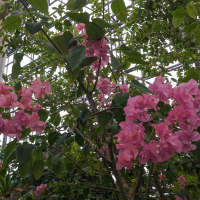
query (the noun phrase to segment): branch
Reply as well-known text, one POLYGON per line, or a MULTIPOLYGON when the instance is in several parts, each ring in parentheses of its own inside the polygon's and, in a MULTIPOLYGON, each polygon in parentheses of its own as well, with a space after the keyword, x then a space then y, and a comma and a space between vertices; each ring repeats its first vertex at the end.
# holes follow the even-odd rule
POLYGON ((83 170, 82 169, 77 163, 68 156, 67 155, 63 153, 64 156, 66 157, 76 165, 83 173, 91 175, 88 173, 87 173, 83 170))
MULTIPOLYGON (((117 81, 111 68, 109 64, 108 65, 114 79, 116 83, 117 84, 117 81)), ((118 89, 121 91, 120 87, 119 86, 118 84, 117 87, 118 85, 118 89)))
POLYGON ((124 109, 121 107, 112 107, 114 108, 109 108, 95 113, 92 114, 95 115, 96 115, 100 113, 106 112, 107 110, 120 109, 124 109))
POLYGON ((136 184, 134 188, 130 190, 129 194, 130 198, 131 196, 134 200, 136 195, 137 194, 140 187, 142 183, 142 179, 144 171, 144 165, 141 165, 141 170, 140 170, 138 178, 136 184))
POLYGON ((102 154, 101 154, 97 148, 97 146, 91 142, 89 138, 86 137, 77 129, 75 125, 73 127, 78 134, 87 142, 91 145, 91 146, 102 159, 106 162, 111 165, 113 163, 108 159, 102 154))
POLYGON ((149 189, 150 185, 151 177, 153 169, 153 164, 151 160, 150 163, 151 161, 150 166, 150 168, 148 180, 146 189, 147 197, 146 195, 146 200, 150 199, 148 197, 149 193, 149 189))
POLYGON ((91 95, 93 93, 96 87, 98 80, 98 78, 100 70, 101 58, 99 59, 99 63, 98 70, 96 76, 96 81, 94 86, 91 92, 91 95))
MULTIPOLYGON (((114 181, 112 177, 111 171, 110 170, 105 162, 106 161, 103 161, 105 168, 106 168, 108 173, 112 180, 112 184, 114 188, 115 190, 116 188, 114 181)), ((95 140, 99 149, 101 149, 101 146, 98 140, 97 136, 95 136, 95 140)), ((117 192, 115 192, 116 198, 118 200, 119 200, 119 197, 117 192)), ((91 122, 92 129, 93 131, 93 126, 91 122)))
MULTIPOLYGON (((42 27, 41 30, 47 38, 59 53, 62 54, 62 52, 60 50, 51 39, 44 30, 42 27)), ((35 23, 37 24, 37 21, 36 20, 32 14, 29 10, 25 3, 21 0, 20 1, 27 11, 35 23)), ((69 62, 64 58, 63 58, 65 62, 69 65, 69 62)))
POLYGON ((157 177, 158 177, 157 170, 155 169, 153 169, 153 175, 156 188, 158 190, 160 197, 161 200, 170 200, 166 197, 165 196, 163 190, 161 187, 157 177))
POLYGON ((120 190, 112 188, 102 187, 104 186, 98 186, 100 185, 96 186, 92 185, 80 182, 79 183, 83 185, 84 185, 95 188, 100 188, 101 189, 113 191, 118 192, 120 192, 120 190))

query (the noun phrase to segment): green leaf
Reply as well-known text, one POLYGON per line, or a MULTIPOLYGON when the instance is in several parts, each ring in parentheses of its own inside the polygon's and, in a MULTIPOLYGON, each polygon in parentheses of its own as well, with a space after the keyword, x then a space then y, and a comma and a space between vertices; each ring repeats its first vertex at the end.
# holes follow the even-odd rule
POLYGON ((48 47, 50 51, 55 51, 55 47, 50 43, 48 43, 44 42, 44 44, 48 47))
POLYGON ((127 10, 125 4, 123 0, 114 0, 111 5, 111 8, 113 12, 117 18, 118 19, 121 21, 126 23, 127 17, 127 10))
POLYGON ((27 2, 31 4, 35 9, 47 15, 48 15, 48 7, 47 0, 27 0, 27 2))
POLYGON ((101 127, 97 127, 92 134, 91 137, 92 141, 94 139, 96 135, 100 135, 102 132, 102 128, 101 127))
POLYGON ((73 163, 71 162, 69 162, 65 164, 66 170, 70 173, 72 173, 74 171, 75 167, 73 163))
POLYGON ((77 119, 80 118, 80 114, 81 114, 79 109, 74 106, 71 106, 72 110, 72 112, 77 119))
POLYGON ((176 195, 181 198, 184 199, 185 197, 185 190, 181 189, 177 191, 176 190, 176 195))
POLYGON ((112 183, 112 177, 107 174, 105 174, 102 178, 104 184, 108 186, 109 185, 112 183))
POLYGON ((20 89, 21 91, 21 82, 19 82, 14 86, 15 90, 19 91, 20 89))
POLYGON ((173 18, 172 17, 172 22, 175 27, 177 27, 181 25, 185 18, 185 15, 186 13, 184 8, 180 8, 180 9, 175 10, 172 12, 173 18))
MULTIPOLYGON (((198 141, 196 142, 194 142, 194 146, 195 144, 197 148, 195 150, 191 151, 194 155, 194 157, 195 155, 200 162, 200 142, 198 141)), ((198 132, 199 132, 199 131, 198 130, 198 132)))
POLYGON ((191 18, 196 19, 198 15, 197 8, 195 5, 194 6, 192 2, 189 2, 186 6, 186 10, 188 14, 191 18))
POLYGON ((90 192, 90 188, 85 188, 83 191, 84 200, 85 198, 86 200, 90 192))
POLYGON ((69 42, 68 48, 69 48, 73 46, 78 46, 74 44, 76 43, 75 42, 81 38, 85 37, 83 36, 80 36, 72 38, 69 42))
POLYGON ((11 76, 13 79, 17 79, 20 73, 21 68, 20 63, 22 61, 24 54, 20 53, 16 53, 14 56, 15 61, 13 67, 12 68, 12 72, 11 76))
POLYGON ((73 34, 69 31, 65 31, 63 34, 63 35, 68 43, 70 43, 70 42, 73 38, 73 34))
POLYGON ((115 26, 108 23, 103 19, 98 18, 94 18, 93 20, 92 18, 92 22, 96 23, 98 26, 103 27, 114 28, 115 26))
POLYGON ((16 159, 16 149, 14 148, 15 149, 10 149, 6 151, 4 156, 3 163, 3 167, 4 169, 9 165, 12 160, 16 159))
POLYGON ((92 168, 89 166, 84 167, 86 168, 82 168, 85 172, 90 173, 92 173, 92 168))
POLYGON ((32 150, 33 152, 34 147, 35 146, 31 144, 27 144, 25 145, 21 145, 17 147, 17 160, 18 160, 20 164, 24 162, 28 159, 31 154, 32 150))
POLYGON ((57 165, 53 164, 52 169, 52 170, 57 177, 59 177, 59 176, 61 173, 63 169, 60 161, 59 161, 57 165))
POLYGON ((34 164, 33 165, 33 174, 36 180, 37 180, 42 176, 44 168, 44 161, 42 160, 35 160, 34 164))
POLYGON ((120 45, 122 46, 118 49, 120 50, 126 55, 128 55, 131 59, 138 58, 142 58, 142 54, 138 53, 140 52, 135 51, 123 44, 124 45, 120 45))
POLYGON ((76 2, 74 8, 75 10, 84 6, 85 4, 86 6, 86 0, 76 0, 76 2))
POLYGON ((52 157, 53 159, 54 155, 49 155, 49 157, 47 159, 47 165, 49 169, 52 169, 53 168, 52 157))
POLYGON ((62 54, 67 55, 69 53, 68 48, 68 40, 62 35, 63 36, 59 35, 55 37, 52 39, 52 40, 62 53, 62 54))
POLYGON ((89 14, 85 12, 86 13, 71 13, 67 12, 66 14, 70 19, 79 23, 85 23, 85 24, 89 22, 89 14))
POLYGON ((115 102, 118 106, 125 105, 126 105, 127 101, 129 97, 129 94, 127 93, 119 93, 115 95, 114 98, 115 102))
POLYGON ((64 188, 65 193, 66 192, 69 192, 70 190, 70 185, 68 185, 66 184, 64 188))
POLYGON ((86 59, 85 57, 79 65, 79 68, 83 68, 87 66, 89 66, 99 58, 96 57, 86 57, 86 59))
POLYGON ((9 31, 15 30, 21 25, 22 21, 20 17, 10 16, 5 19, 5 20, 2 24, 2 29, 9 31))
POLYGON ((21 164, 19 164, 18 169, 21 177, 24 178, 28 173, 32 163, 31 155, 29 158, 30 159, 28 159, 24 162, 21 164))
POLYGON ((192 68, 185 72, 186 76, 185 77, 181 79, 180 83, 185 82, 187 82, 191 79, 193 79, 197 81, 197 83, 200 79, 200 71, 194 68, 192 68))
POLYGON ((32 153, 32 158, 33 164, 35 160, 43 160, 44 158, 43 152, 41 150, 37 149, 38 150, 33 150, 32 153))
POLYGON ((91 149, 91 145, 88 143, 86 143, 83 148, 83 154, 85 157, 89 155, 91 149))
POLYGON ((5 169, 1 169, 0 172, 0 176, 4 177, 6 174, 6 170, 5 169))
POLYGON ((53 113, 51 116, 50 121, 54 126, 58 126, 59 125, 61 120, 60 113, 53 113))
POLYGON ((99 113, 97 116, 99 124, 103 127, 107 126, 107 125, 111 119, 112 117, 112 113, 108 112, 102 112, 104 113, 99 113))
POLYGON ((54 62, 53 61, 52 66, 49 76, 51 77, 53 75, 57 68, 57 63, 54 62))
POLYGON ((70 66, 67 65, 66 67, 68 74, 68 76, 71 81, 75 81, 77 79, 79 71, 79 68, 78 67, 73 70, 72 70, 70 66))
POLYGON ((194 36, 194 37, 199 44, 200 44, 200 31, 199 31, 195 33, 194 36))
POLYGON ((164 173, 166 176, 166 178, 172 180, 174 176, 174 172, 170 170, 165 171, 164 173))
POLYGON ((130 85, 139 90, 143 93, 147 93, 147 92, 152 94, 153 93, 149 90, 148 89, 145 85, 142 84, 138 81, 133 79, 131 83, 130 84, 130 85))
POLYGON ((51 147, 57 140, 59 136, 59 133, 57 132, 51 132, 48 137, 48 142, 51 147))
POLYGON ((68 0, 66 6, 67 4, 67 10, 72 10, 73 12, 74 8, 75 5, 76 1, 77 0, 68 0))
POLYGON ((65 26, 72 26, 71 22, 69 20, 65 20, 64 23, 65 26))
POLYGON ((66 134, 64 133, 57 141, 56 146, 59 147, 66 138, 66 134))
POLYGON ((83 138, 77 133, 75 135, 75 139, 78 144, 78 145, 83 146, 84 142, 83 138))
POLYGON ((120 66, 120 62, 115 58, 113 54, 110 50, 109 46, 107 46, 108 49, 110 53, 111 59, 111 64, 113 68, 114 69, 118 69, 120 66))
POLYGON ((26 138, 31 132, 31 129, 29 128, 27 129, 25 129, 22 133, 22 137, 21 135, 20 139, 26 138))
POLYGON ((62 24, 60 22, 56 22, 55 24, 55 28, 60 31, 64 30, 63 29, 62 24))
POLYGON ((14 16, 19 17, 24 14, 28 14, 28 12, 24 11, 13 10, 9 13, 14 16))
POLYGON ((41 31, 42 27, 41 24, 37 23, 26 22, 25 25, 25 27, 30 34, 34 34, 40 31, 41 31))
POLYGON ((47 119, 49 115, 49 112, 46 110, 42 109, 38 111, 38 116, 40 117, 40 121, 44 121, 44 123, 47 119))
POLYGON ((93 40, 96 40, 102 38, 105 34, 105 30, 101 27, 96 24, 97 23, 92 22, 88 22, 85 26, 86 32, 89 38, 93 40))
POLYGON ((70 53, 70 57, 71 55, 69 62, 70 62, 70 66, 73 71, 81 62, 82 62, 84 57, 85 57, 86 51, 85 47, 81 45, 79 46, 74 47, 70 53))
POLYGON ((6 75, 2 74, 3 79, 6 83, 8 80, 8 79, 6 75))
POLYGON ((64 153, 60 152, 59 153, 55 155, 52 159, 52 163, 57 165, 57 164, 60 160, 60 159, 63 154, 64 153))
POLYGON ((132 58, 128 59, 128 61, 135 64, 148 65, 149 63, 145 61, 138 57, 134 57, 136 58, 132 58))
POLYGON ((196 21, 194 22, 189 25, 185 27, 184 27, 183 31, 191 31, 197 27, 197 22, 196 21))
POLYGON ((49 17, 41 14, 37 12, 33 12, 36 16, 44 20, 48 20, 49 18, 49 17))
MULTIPOLYGON (((85 75, 85 74, 84 70, 80 70, 78 76, 79 81, 82 83, 84 83, 85 75)), ((80 116, 79 115, 79 117, 80 117, 80 116)))
MULTIPOLYGON (((47 144, 42 144, 42 145, 38 147, 37 152, 43 151, 43 150, 47 148, 47 144)), ((41 154, 43 155, 43 153, 41 154)), ((43 156, 42 157, 43 160, 43 156)))
POLYGON ((83 110, 80 116, 80 118, 84 124, 85 120, 86 121, 89 116, 90 112, 86 107, 84 111, 83 110))

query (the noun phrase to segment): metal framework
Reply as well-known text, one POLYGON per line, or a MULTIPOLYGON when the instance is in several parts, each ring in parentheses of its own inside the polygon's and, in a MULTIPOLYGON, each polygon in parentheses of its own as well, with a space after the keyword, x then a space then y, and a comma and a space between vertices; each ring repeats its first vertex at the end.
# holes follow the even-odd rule
MULTIPOLYGON (((4 74, 5 76, 10 77, 12 71, 12 67, 14 62, 14 54, 18 52, 19 51, 21 47, 19 47, 18 50, 12 51, 14 50, 8 50, 5 67, 4 74)), ((58 8, 58 4, 65 8, 68 0, 47 0, 47 1, 49 5, 49 11, 50 15, 57 15, 58 10, 52 9, 54 8, 58 8)), ((119 20, 117 20, 111 9, 111 4, 112 0, 104 4, 104 10, 106 10, 106 13, 110 13, 110 22, 111 24, 115 22, 117 22, 118 28, 121 29, 126 25, 122 24, 119 20)), ((37 55, 32 54, 30 55, 25 55, 23 60, 21 63, 22 67, 26 67, 27 66, 31 63, 37 61, 38 57, 37 55)), ((173 71, 179 69, 183 66, 182 64, 178 63, 178 64, 168 67, 168 71, 173 71)), ((115 50, 119 45, 120 47, 120 42, 118 42, 113 45, 111 45, 111 49, 115 55, 119 55, 118 54, 115 50)), ((11 141, 11 138, 7 138, 7 136, 3 136, 3 147, 5 148, 7 143, 11 141)), ((130 69, 124 71, 124 73, 131 73, 139 67, 138 65, 132 66, 134 67, 128 68, 130 69)), ((84 11, 89 12, 87 13, 92 13, 94 12, 89 4, 84 7, 84 11)), ((22 0, 29 8, 30 6, 26 0, 22 0)), ((62 18, 63 20, 67 18, 67 16, 63 14, 62 18)), ((142 76, 134 76, 139 80, 140 80, 142 76)), ((15 4, 16 4, 21 2, 19 0, 15 0, 15 4)), ((110 37, 114 39, 114 37, 111 33, 110 37)), ((48 67, 46 67, 46 72, 48 72, 48 67)), ((52 25, 49 29, 54 28, 52 25)), ((36 10, 32 8, 32 12, 36 10)), ((26 8, 22 8, 23 11, 26 8)), ((21 76, 22 79, 25 76, 21 76)), ((147 79, 145 81, 148 83, 147 79)), ((148 79, 152 77, 147 78, 148 79)))

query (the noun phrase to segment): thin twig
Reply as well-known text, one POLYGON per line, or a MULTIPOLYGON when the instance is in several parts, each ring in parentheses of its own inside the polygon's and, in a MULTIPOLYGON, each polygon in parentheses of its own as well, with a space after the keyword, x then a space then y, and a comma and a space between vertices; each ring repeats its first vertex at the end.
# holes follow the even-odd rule
POLYGON ((101 59, 100 57, 99 62, 98 71, 97 71, 95 84, 91 92, 91 95, 93 93, 96 87, 98 80, 100 69, 101 59))
MULTIPOLYGON (((116 77, 115 77, 113 72, 109 64, 108 65, 114 79, 117 85, 117 82, 116 77)), ((117 87, 119 88, 120 92, 121 90, 118 84, 117 87)))
MULTIPOLYGON (((46 37, 51 43, 60 54, 63 54, 60 50, 51 39, 44 30, 42 27, 41 30, 44 34, 46 37)), ((32 14, 29 10, 25 3, 21 0, 20 1, 27 11, 35 23, 37 24, 37 22, 33 15, 32 14)), ((69 62, 64 58, 63 59, 69 66, 69 62)))
POLYGON ((78 134, 87 142, 91 145, 91 146, 102 159, 106 162, 111 165, 112 164, 110 160, 106 158, 103 154, 100 153, 96 145, 91 142, 89 138, 86 137, 79 131, 75 125, 73 127, 78 134))
POLYGON ((122 109, 122 107, 112 107, 114 108, 109 108, 95 113, 93 113, 93 115, 97 115, 97 114, 105 112, 109 110, 118 109, 122 109))
POLYGON ((78 182, 83 185, 84 185, 95 188, 100 188, 101 189, 113 191, 118 192, 120 192, 120 190, 112 188, 109 188, 101 186, 96 186, 88 184, 82 182, 78 182))
POLYGON ((66 157, 76 165, 84 174, 91 175, 83 170, 82 169, 77 163, 68 156, 67 155, 63 153, 64 156, 66 157))

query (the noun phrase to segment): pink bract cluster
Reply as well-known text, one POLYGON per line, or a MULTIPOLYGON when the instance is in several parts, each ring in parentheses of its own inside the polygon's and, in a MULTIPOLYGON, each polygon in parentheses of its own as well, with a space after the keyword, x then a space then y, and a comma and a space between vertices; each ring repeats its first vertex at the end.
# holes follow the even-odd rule
MULTIPOLYGON (((181 182, 180 187, 180 189, 184 189, 185 185, 187 181, 183 175, 182 175, 178 178, 178 182, 179 180, 181 182)), ((179 197, 176 195, 176 200, 183 200, 183 199, 179 197)), ((184 200, 187 200, 186 196, 185 195, 184 200)))
POLYGON ((26 89, 23 85, 21 90, 19 91, 18 92, 19 96, 14 92, 9 92, 14 88, 4 85, 4 84, 0 82, 0 107, 5 108, 13 108, 17 107, 20 109, 15 112, 15 114, 14 118, 7 119, 3 119, 1 114, 0 117, 0 133, 2 133, 10 137, 15 137, 19 140, 22 134, 22 129, 24 125, 26 128, 30 128, 32 131, 36 131, 42 133, 46 125, 46 123, 39 120, 41 118, 37 115, 38 110, 42 109, 42 106, 37 103, 33 105, 32 95, 34 94, 36 99, 37 98, 44 98, 44 94, 50 94, 51 90, 51 86, 49 82, 41 82, 40 78, 38 78, 34 81, 32 81, 33 85, 26 89), (33 114, 29 116, 29 114, 24 112, 25 108, 27 110, 32 110, 33 114), (18 101, 18 98, 20 98, 20 101, 18 101))
POLYGON ((181 184, 180 185, 180 189, 184 189, 185 185, 187 181, 183 175, 181 175, 178 179, 179 182, 180 180, 181 184))
POLYGON ((39 196, 42 191, 43 190, 47 188, 47 184, 41 184, 39 187, 38 185, 35 192, 34 192, 36 196, 39 196))
MULTIPOLYGON (((86 47, 86 57, 96 57, 99 59, 101 59, 100 68, 99 70, 101 70, 101 67, 105 65, 109 62, 109 52, 107 46, 108 42, 106 42, 105 38, 103 38, 99 40, 94 41, 88 38, 85 28, 85 24, 81 23, 79 23, 76 28, 78 32, 79 31, 84 30, 82 35, 86 36, 84 38, 84 42, 79 45, 87 46, 86 47)), ((97 71, 99 66, 99 60, 97 60, 91 65, 91 69, 94 71, 97 71)))
MULTIPOLYGON (((102 100, 100 102, 100 106, 102 106, 106 105, 110 106, 108 99, 106 98, 106 94, 109 99, 112 93, 113 95, 115 90, 116 85, 113 81, 113 83, 110 83, 110 79, 109 78, 105 78, 101 77, 99 82, 97 84, 96 88, 99 90, 101 94, 98 95, 98 99, 102 100)), ((126 84, 120 84, 119 87, 120 88, 122 93, 125 93, 129 92, 128 88, 126 84)), ((119 93, 119 92, 120 91, 116 92, 119 93)))
POLYGON ((124 167, 131 168, 133 164, 131 159, 139 158, 139 162, 142 164, 148 162, 150 158, 154 164, 166 161, 173 156, 175 152, 181 153, 182 152, 187 153, 197 147, 190 142, 200 140, 200 136, 198 132, 194 131, 196 129, 200 126, 200 121, 198 113, 200 109, 200 105, 198 100, 200 100, 200 90, 198 90, 197 82, 192 79, 186 83, 181 83, 178 87, 172 88, 171 83, 164 83, 165 79, 160 76, 155 79, 153 84, 148 88, 155 94, 144 94, 141 96, 130 97, 124 110, 126 117, 126 121, 119 124, 122 130, 116 135, 113 137, 118 137, 117 142, 117 149, 119 149, 117 167, 118 171, 124 167), (157 117, 158 112, 160 108, 157 105, 159 101, 164 102, 165 105, 170 103, 171 110, 165 119, 157 117), (149 142, 144 138, 148 135, 150 138, 149 142), (155 123, 150 122, 150 120, 157 122, 155 123), (156 116, 156 119, 152 117, 156 116))

